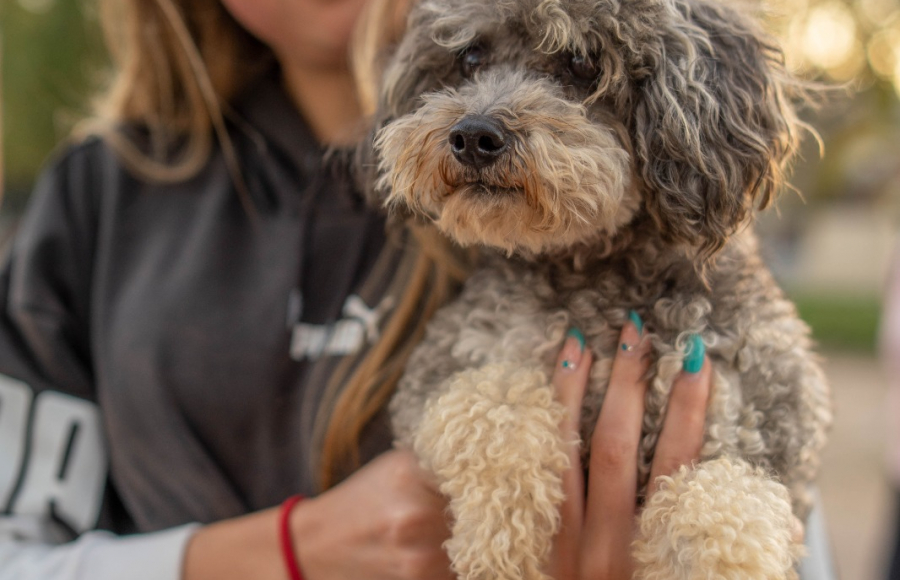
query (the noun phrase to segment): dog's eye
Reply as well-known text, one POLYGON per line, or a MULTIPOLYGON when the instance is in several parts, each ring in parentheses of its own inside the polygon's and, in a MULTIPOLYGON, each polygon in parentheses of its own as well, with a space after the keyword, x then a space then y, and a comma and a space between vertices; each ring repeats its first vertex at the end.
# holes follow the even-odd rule
POLYGON ((486 51, 481 45, 474 45, 461 54, 460 59, 460 66, 463 76, 468 77, 472 76, 476 70, 485 64, 487 58, 486 51))
POLYGON ((596 80, 600 73, 600 70, 593 59, 579 54, 573 54, 570 58, 569 65, 569 69, 573 77, 581 81, 592 82, 596 80))

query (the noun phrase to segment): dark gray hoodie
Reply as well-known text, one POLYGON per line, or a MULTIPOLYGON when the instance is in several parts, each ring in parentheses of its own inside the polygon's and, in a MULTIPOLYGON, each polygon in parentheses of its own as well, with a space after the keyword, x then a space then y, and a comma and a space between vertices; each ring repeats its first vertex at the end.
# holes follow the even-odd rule
MULTIPOLYGON (((365 207, 340 163, 324 163, 322 150, 274 80, 267 80, 239 105, 230 127, 253 210, 245 210, 219 149, 199 175, 179 184, 148 184, 133 177, 101 139, 93 138, 59 153, 41 178, 0 275, 0 503, 6 516, 0 521, 0 578, 105 579, 115 577, 115 562, 130 561, 128 579, 177 577, 178 558, 191 528, 171 529, 192 522, 209 522, 276 505, 290 495, 316 493, 314 423, 333 367, 348 358, 355 359, 374 340, 398 293, 398 274, 411 258, 404 245, 387 241, 383 218, 365 207), (129 541, 89 531, 101 528, 118 534, 141 532, 129 541), (56 548, 48 545, 78 536, 80 541, 56 548)), ((367 432, 364 459, 388 448, 392 439, 381 417, 367 432)))

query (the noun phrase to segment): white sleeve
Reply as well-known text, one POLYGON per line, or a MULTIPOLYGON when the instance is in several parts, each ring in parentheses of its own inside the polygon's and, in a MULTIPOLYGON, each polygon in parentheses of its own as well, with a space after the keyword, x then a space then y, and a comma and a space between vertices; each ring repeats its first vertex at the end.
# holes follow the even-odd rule
POLYGON ((58 391, 46 390, 36 393, 24 382, 0 374, 0 514, 0 580, 179 580, 185 547, 197 525, 190 525, 155 533, 121 536, 95 530, 100 515, 106 486, 108 459, 100 411, 94 403, 58 391))
POLYGON ((133 580, 180 580, 184 553, 188 541, 199 525, 188 525, 159 532, 126 536, 116 536, 107 532, 93 531, 82 534, 77 540, 61 545, 46 543, 52 540, 53 532, 45 523, 37 518, 21 517, 0 518, 0 580, 133 580))
POLYGON ((816 493, 816 503, 807 521, 805 529, 805 543, 807 550, 807 556, 801 561, 800 570, 800 580, 837 580, 827 529, 821 501, 816 493))

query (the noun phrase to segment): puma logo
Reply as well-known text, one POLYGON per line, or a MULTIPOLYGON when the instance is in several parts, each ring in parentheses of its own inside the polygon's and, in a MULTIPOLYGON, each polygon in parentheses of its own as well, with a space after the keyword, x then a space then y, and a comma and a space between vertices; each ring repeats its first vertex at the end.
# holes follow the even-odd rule
POLYGON ((342 309, 343 318, 333 323, 324 325, 315 325, 299 322, 293 325, 290 349, 290 355, 294 360, 317 359, 322 356, 342 356, 356 353, 367 343, 371 344, 377 340, 380 334, 379 327, 386 314, 393 308, 393 297, 387 296, 374 308, 370 308, 358 295, 352 295, 347 298, 342 309))

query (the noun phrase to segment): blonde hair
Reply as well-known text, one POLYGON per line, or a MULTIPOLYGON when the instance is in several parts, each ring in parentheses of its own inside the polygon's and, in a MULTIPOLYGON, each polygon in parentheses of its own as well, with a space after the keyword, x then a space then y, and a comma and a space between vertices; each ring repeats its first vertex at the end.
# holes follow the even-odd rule
POLYGON ((214 134, 221 144, 232 173, 238 174, 237 161, 226 132, 224 121, 227 105, 247 84, 268 69, 274 60, 272 52, 243 29, 223 7, 220 0, 191 0, 178 3, 173 0, 99 0, 101 18, 115 73, 109 86, 95 102, 95 116, 78 128, 77 132, 100 133, 138 176, 153 181, 181 181, 197 173, 210 156, 214 134), (147 131, 149 148, 140 148, 123 136, 121 125, 138 124, 147 131), (177 146, 177 155, 173 160, 172 152, 177 146))
MULTIPOLYGON (((407 224, 418 248, 419 254, 403 295, 380 340, 346 381, 334 407, 323 438, 320 474, 320 487, 326 490, 359 465, 359 448, 364 428, 384 406, 394 391, 411 351, 421 339, 426 325, 436 310, 448 300, 468 274, 473 255, 453 247, 446 238, 431 225, 407 224)), ((372 115, 375 111, 381 76, 391 47, 398 42, 405 28, 406 16, 412 0, 370 0, 360 21, 351 50, 351 62, 363 114, 372 115)), ((333 380, 341 380, 340 372, 333 380)))
MULTIPOLYGON (((272 51, 242 28, 223 7, 220 0, 100 0, 103 26, 116 70, 108 88, 96 102, 96 116, 78 128, 77 133, 101 134, 134 173, 145 180, 172 183, 195 175, 209 159, 216 138, 240 193, 243 186, 239 164, 225 127, 230 102, 275 63, 272 51), (118 130, 125 124, 139 124, 149 135, 149 150, 139 147, 118 130), (174 160, 170 154, 176 145, 178 153, 174 160)), ((451 250, 447 241, 431 227, 411 226, 410 231, 419 251, 404 291, 379 340, 353 368, 344 364, 332 377, 329 389, 338 391, 334 403, 319 410, 328 415, 322 422, 319 478, 322 489, 328 488, 358 467, 361 438, 364 429, 393 393, 409 354, 424 332, 424 325, 438 307, 446 301, 466 272, 466 262, 451 250)), ((366 113, 374 112, 379 76, 385 52, 401 35, 409 0, 371 0, 360 22, 352 53, 361 106, 366 113)))

